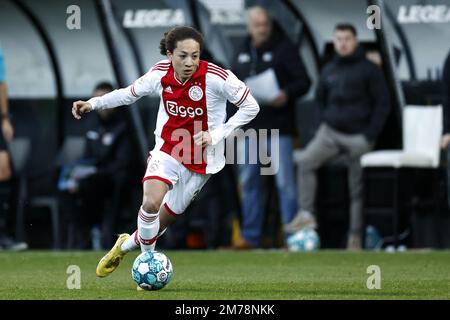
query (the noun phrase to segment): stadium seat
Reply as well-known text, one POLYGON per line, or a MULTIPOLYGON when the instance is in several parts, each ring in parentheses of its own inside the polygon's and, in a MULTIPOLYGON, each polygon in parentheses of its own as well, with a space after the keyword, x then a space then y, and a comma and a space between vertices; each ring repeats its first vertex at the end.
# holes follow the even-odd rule
POLYGON ((86 142, 84 136, 67 136, 64 141, 63 145, 60 152, 58 154, 56 161, 56 165, 59 166, 76 161, 82 157, 85 147, 86 142))
MULTIPOLYGON (((367 187, 369 177, 386 179, 386 175, 377 173, 378 177, 375 175, 370 176, 369 169, 384 168, 392 171, 389 179, 393 182, 393 200, 391 208, 370 208, 365 200, 364 211, 365 221, 369 215, 379 215, 383 213, 391 215, 392 219, 393 243, 396 248, 399 240, 399 225, 400 213, 402 209, 401 196, 404 191, 400 190, 401 182, 401 169, 430 170, 433 175, 432 182, 432 189, 437 191, 432 193, 437 196, 439 187, 438 178, 438 170, 440 158, 440 141, 442 133, 442 106, 418 106, 410 105, 404 107, 402 124, 403 140, 403 150, 380 150, 367 153, 361 157, 361 164, 364 170, 365 187, 367 187)), ((409 198, 408 203, 414 206, 413 198, 409 198)), ((368 196, 368 188, 365 189, 365 199, 366 201, 368 196)), ((433 205, 438 206, 439 201, 431 201, 433 205)))
MULTIPOLYGON (((58 250, 60 242, 59 207, 56 197, 50 195, 48 196, 37 196, 31 197, 28 192, 28 180, 30 177, 26 170, 29 157, 31 153, 31 146, 29 138, 15 138, 10 144, 10 149, 14 173, 18 182, 17 187, 17 195, 16 236, 19 241, 24 240, 25 234, 25 207, 41 207, 49 209, 52 225, 53 248, 58 250)), ((75 139, 73 143, 69 143, 73 140, 66 141, 62 150, 69 150, 73 153, 76 148, 72 148, 74 144, 78 145, 79 141, 75 139)), ((61 152, 58 156, 57 161, 70 158, 70 153, 68 156, 65 152, 61 152)))

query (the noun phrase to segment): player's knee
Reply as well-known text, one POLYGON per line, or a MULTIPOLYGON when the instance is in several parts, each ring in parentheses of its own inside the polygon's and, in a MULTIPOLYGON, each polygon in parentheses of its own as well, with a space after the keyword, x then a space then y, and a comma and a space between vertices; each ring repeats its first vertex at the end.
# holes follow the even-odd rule
POLYGON ((153 198, 144 196, 143 202, 142 206, 145 212, 150 213, 154 213, 158 212, 161 205, 161 201, 153 198))

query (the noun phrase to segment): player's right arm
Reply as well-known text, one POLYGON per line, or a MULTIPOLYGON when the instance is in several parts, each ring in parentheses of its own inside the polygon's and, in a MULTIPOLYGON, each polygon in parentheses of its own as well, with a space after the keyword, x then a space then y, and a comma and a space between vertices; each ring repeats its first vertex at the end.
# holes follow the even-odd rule
POLYGON ((92 98, 87 101, 82 101, 80 100, 73 103, 72 112, 73 116, 77 119, 81 119, 82 114, 87 113, 93 110, 99 110, 113 108, 124 105, 129 105, 146 95, 156 92, 157 86, 160 80, 160 73, 153 68, 150 71, 138 79, 131 85, 125 88, 117 89, 100 97, 96 97, 92 98))

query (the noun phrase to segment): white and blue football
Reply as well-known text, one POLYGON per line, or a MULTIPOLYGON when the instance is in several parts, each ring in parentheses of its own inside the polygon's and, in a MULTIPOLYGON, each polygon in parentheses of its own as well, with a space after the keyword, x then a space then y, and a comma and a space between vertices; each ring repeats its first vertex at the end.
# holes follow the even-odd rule
POLYGON ((132 269, 132 278, 138 285, 140 287, 145 290, 159 290, 165 287, 170 281, 173 275, 173 270, 172 263, 166 255, 160 252, 155 251, 151 252, 142 252, 135 260, 132 269))

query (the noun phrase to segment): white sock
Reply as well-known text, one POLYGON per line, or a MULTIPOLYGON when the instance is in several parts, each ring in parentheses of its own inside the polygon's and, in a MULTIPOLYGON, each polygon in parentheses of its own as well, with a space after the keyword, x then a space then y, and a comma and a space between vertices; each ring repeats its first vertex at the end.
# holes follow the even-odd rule
POLYGON ((159 219, 159 212, 153 213, 149 213, 145 212, 141 206, 138 217, 137 221, 138 229, 138 236, 142 253, 143 252, 154 251, 158 234, 160 222, 159 219))
MULTIPOLYGON (((135 230, 131 236, 121 245, 121 251, 124 252, 129 252, 136 249, 140 247, 140 244, 138 236, 138 230, 135 230)), ((167 229, 168 228, 164 228, 164 230, 159 231, 158 235, 157 236, 158 239, 164 234, 167 229)))
POLYGON ((138 236, 138 230, 136 230, 127 240, 122 243, 121 247, 121 251, 123 252, 127 252, 131 251, 140 247, 140 244, 138 236))

